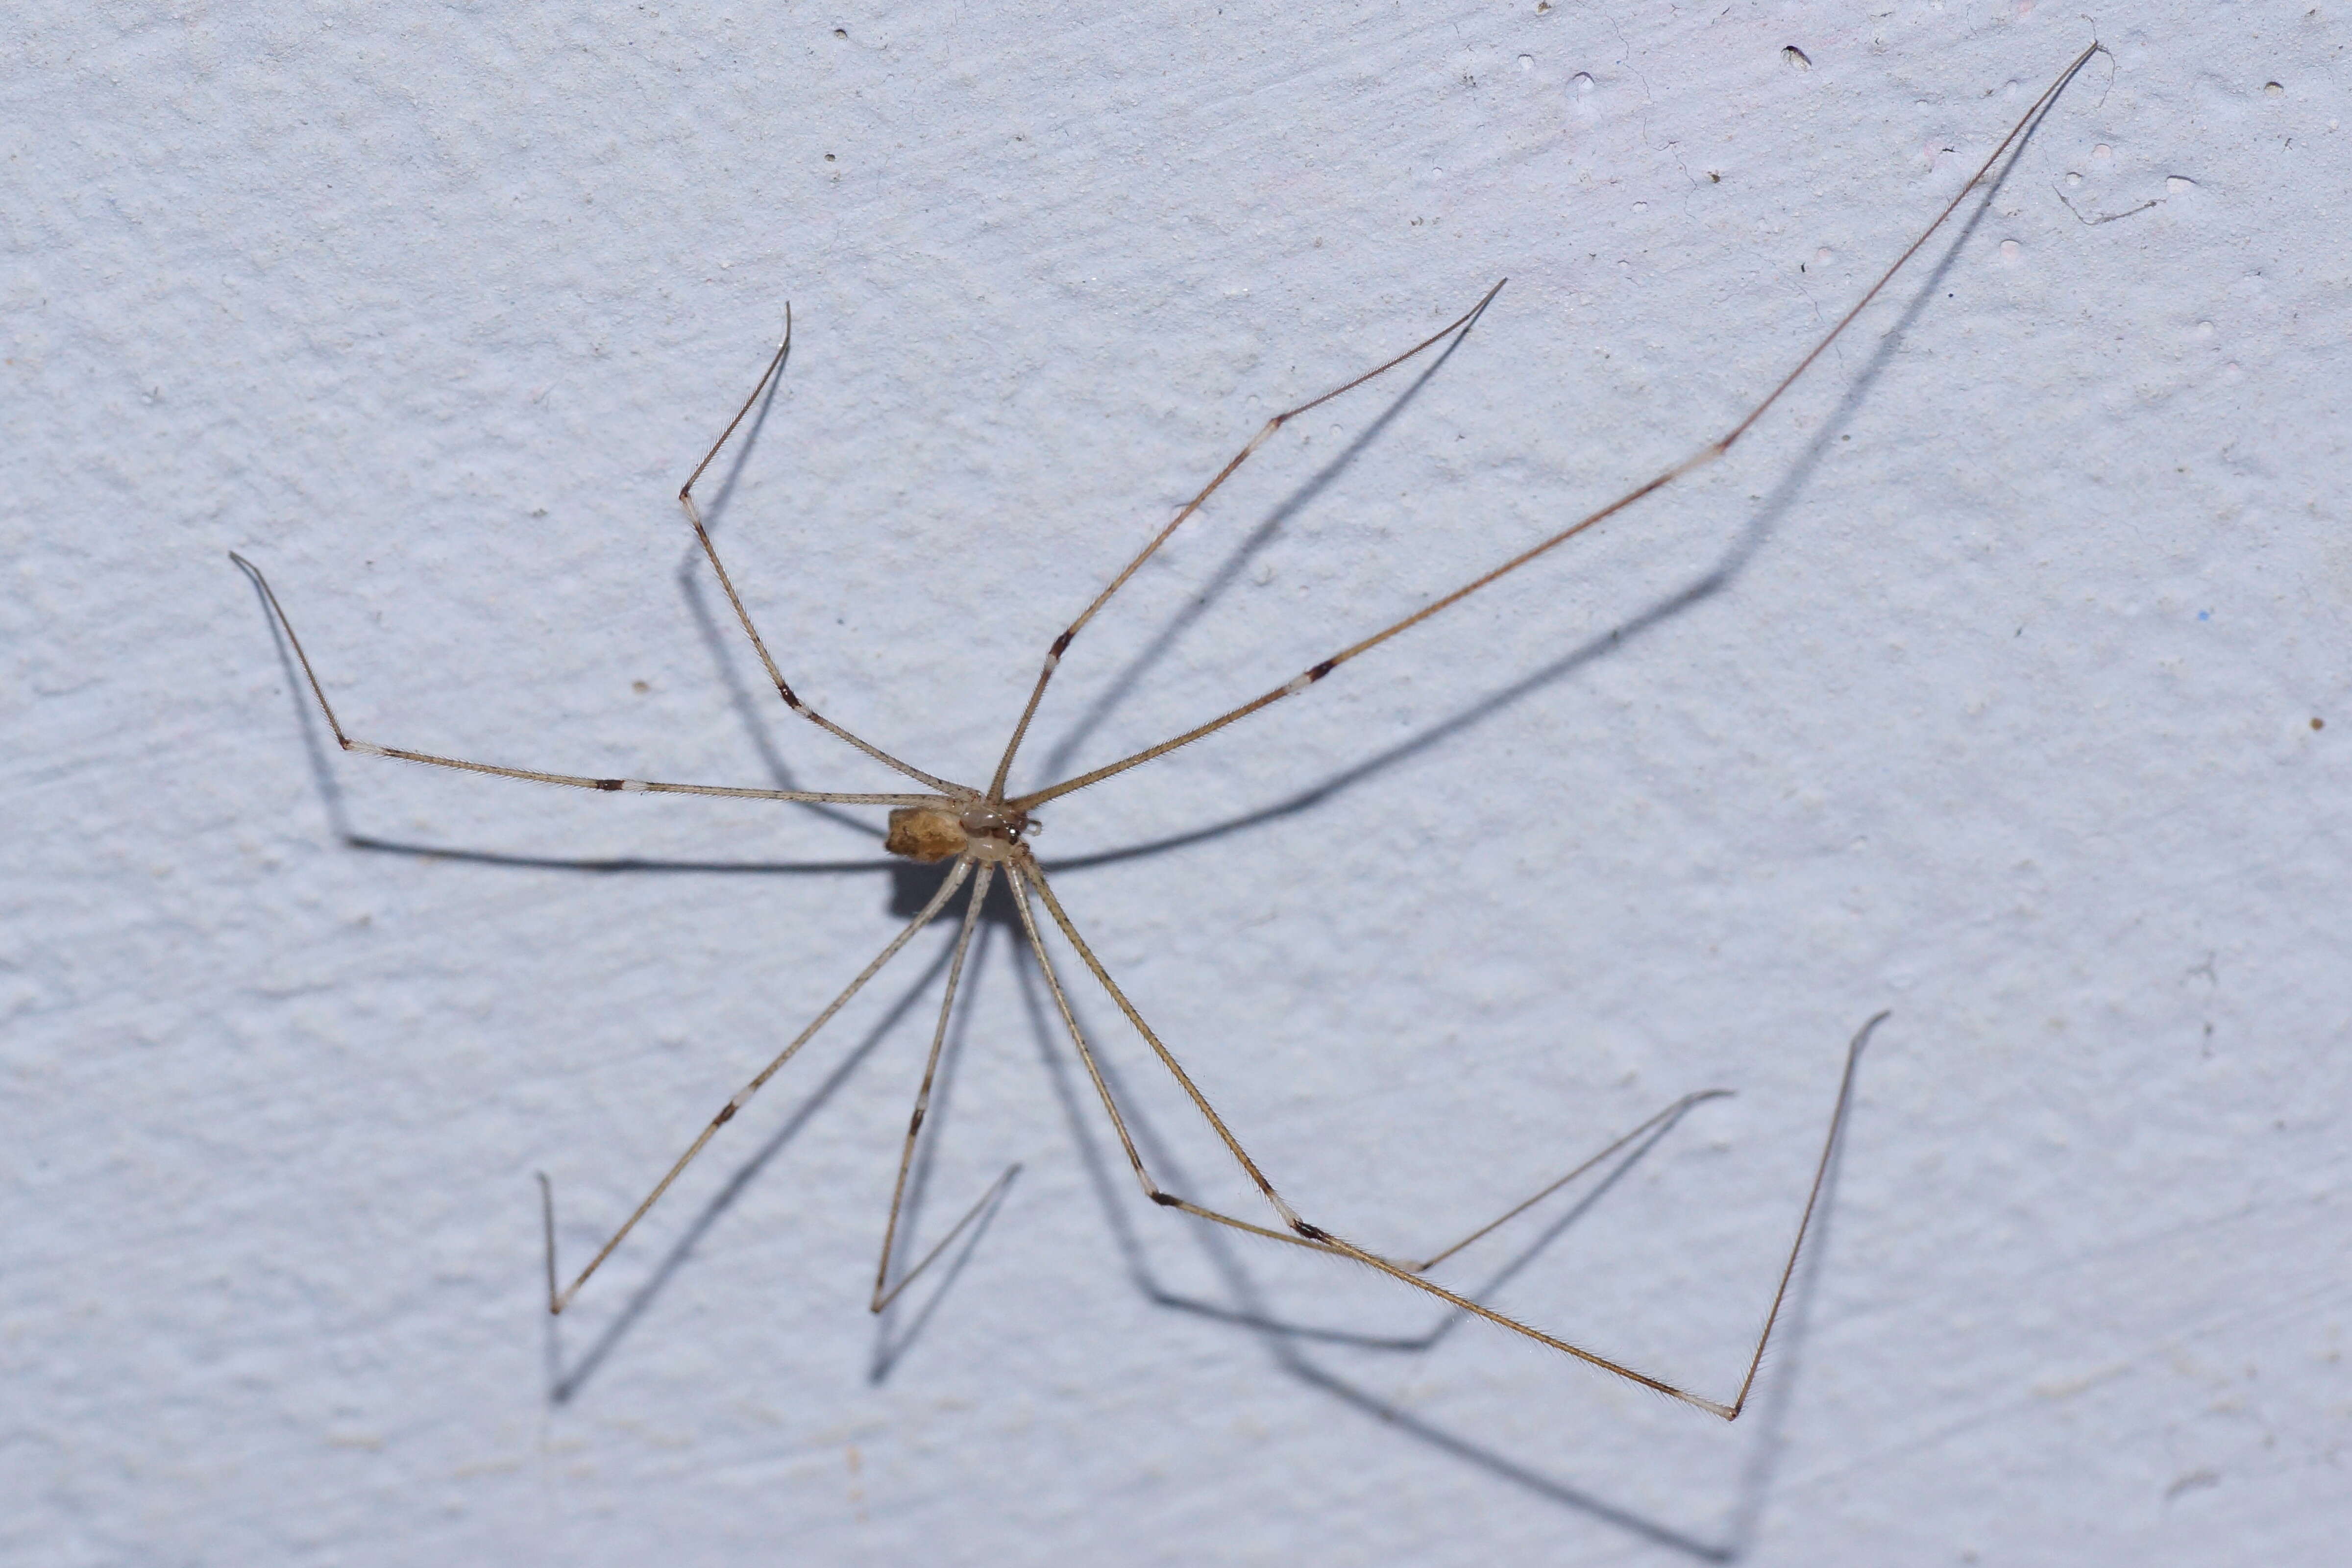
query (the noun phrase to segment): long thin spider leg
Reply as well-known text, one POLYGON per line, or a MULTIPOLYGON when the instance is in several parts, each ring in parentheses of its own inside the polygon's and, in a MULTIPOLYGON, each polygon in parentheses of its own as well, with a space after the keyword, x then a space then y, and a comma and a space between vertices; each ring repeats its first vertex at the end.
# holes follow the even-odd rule
POLYGON ((388 758, 477 773, 579 788, 635 793, 657 793, 846 805, 919 805, 940 804, 936 795, 780 790, 576 775, 494 764, 385 746, 349 736, 342 729, 289 616, 264 574, 242 555, 230 551, 229 558, 253 579, 289 645, 340 750, 355 754, 388 758))
MULTIPOLYGON (((1284 1214, 1290 1228, 1280 1229, 1232 1216, 1164 1191, 1148 1173, 1116 1101, 1069 1007, 1025 901, 1017 893, 1025 879, 1024 867, 1015 866, 1012 879, 1030 942, 1076 1045, 1147 1195, 1154 1202, 1249 1235, 1360 1261, 1472 1313, 1606 1371, 1728 1418, 1737 1413, 1578 1347, 1427 1281, 1410 1267, 1371 1255, 1297 1218, 1276 1195, 1163 1049, 1159 1054, 1243 1166, 1284 1214)), ((1063 931, 1129 1019, 1156 1046, 1157 1042, 1076 934, 1040 877, 1036 887, 1063 931)), ((1027 877, 1036 877, 1034 862, 1025 868, 1027 877)))
POLYGON ((1022 867, 1016 862, 1010 866, 1009 883, 1026 938, 1082 1063, 1095 1087, 1145 1195, 1159 1203, 1168 1199, 1148 1171, 1133 1138, 1070 1005, 1055 969, 1044 944, 1028 900, 1022 867))
POLYGON ((852 981, 804 1028, 724 1105, 567 1288, 556 1293, 551 1189, 542 1174, 543 1220, 548 1245, 549 1310, 559 1315, 589 1279, 705 1148, 720 1127, 730 1121, 834 1016, 866 986, 947 903, 968 876, 971 863, 961 860, 930 900, 852 981))
POLYGON ((1793 1242, 1745 1375, 1726 1419, 1735 1418, 1746 1404, 1759 1372, 1768 1342, 1782 1309, 1794 1277, 1801 1247, 1808 1232, 1837 1149, 1840 1136, 1851 1103, 1854 1083, 1862 1056, 1877 1026, 1890 1016, 1889 1010, 1881 1010, 1864 1024, 1851 1040, 1830 1122, 1793 1242))
MULTIPOLYGON (((1303 1227, 1304 1222, 1275 1188, 1179 1063, 1111 977, 1076 930, 1033 857, 1024 857, 1016 874, 1033 882, 1052 918, 1092 974, 1154 1053, 1238 1164, 1287 1225, 1303 1227)), ((1167 1205, 1177 1201, 1154 1187, 1150 1189, 1154 1201, 1167 1205)))
MULTIPOLYGON (((1302 1219, 1281 1199, 1080 938, 1032 860, 1015 869, 1014 884, 1031 879, 1057 924, 1109 995, 1144 1037, 1239 1163, 1284 1217, 1288 1232, 1227 1215, 1160 1190, 1149 1177, 1129 1142, 1129 1153, 1152 1201, 1237 1230, 1351 1258, 1472 1314, 1596 1367, 1726 1419, 1735 1420, 1745 1406, 1785 1300, 1849 1109, 1861 1054, 1885 1012, 1868 1021, 1852 1040, 1833 1110, 1797 1231, 1748 1365, 1735 1397, 1728 1404, 1711 1400, 1603 1357, 1428 1280, 1415 1265, 1386 1258, 1302 1219)), ((1095 1079, 1124 1142, 1127 1137, 1124 1122, 1098 1073, 1095 1079)), ((1033 945, 1043 961, 1045 952, 1031 925, 1033 945)), ((1687 1101, 1663 1114, 1672 1115, 1687 1107, 1687 1101)))
POLYGON ((1626 1132, 1559 1178, 1485 1225, 1440 1251, 1421 1261, 1404 1265, 1414 1273, 1423 1273, 1475 1243, 1659 1127, 1675 1121, 1696 1104, 1713 1099, 1727 1097, 1732 1091, 1718 1089, 1700 1091, 1683 1097, 1626 1132))
POLYGON ((1453 335, 1466 331, 1508 280, 1499 279, 1470 310, 1410 349, 1311 400, 1274 416, 1129 562, 1051 645, 1025 706, 993 776, 990 794, 1001 798, 1015 755, 1063 656, 1076 637, 1186 521, 1194 515, 1221 485, 1286 423, 1377 378, 1453 335))
POLYGON ((787 303, 784 337, 751 392, 682 486, 677 500, 740 623, 782 700, 791 710, 890 768, 946 794, 970 798, 978 793, 932 775, 885 752, 808 707, 792 689, 752 621, 717 551, 692 494, 693 488, 778 373, 789 353, 792 331, 791 310, 787 303))
POLYGON ((1028 811, 1183 747, 1316 684, 1339 667, 1440 613, 1725 454, 1831 346, 1922 247, 1941 228, 1966 198, 2054 102, 2060 92, 2103 46, 2095 41, 2057 77, 1935 218, 1796 365, 1734 426, 1677 463, 1561 530, 1384 628, 1345 647, 1279 686, 1199 726, 1119 760, 1008 802, 1014 810, 1028 811))
MULTIPOLYGON (((1737 1419, 1741 1405, 1727 1405, 1702 1396, 1612 1360, 1435 1284, 1404 1266, 1358 1247, 1328 1232, 1311 1227, 1306 1236, 1292 1235, 1178 1198, 1165 1197, 1160 1200, 1171 1207, 1244 1233, 1299 1245, 1359 1262, 1429 1294, 1456 1309, 1525 1337, 1590 1365, 1727 1420, 1737 1419)), ((1744 1404, 1747 1387, 1743 1384, 1740 1398, 1744 1404)))
MULTIPOLYGON (((983 863, 980 868, 955 943, 934 1033, 903 1144, 869 1310, 878 1314, 886 1301, 889 1266, 916 1146, 929 1106, 963 967, 983 904, 995 875, 995 866, 983 863)), ((971 864, 968 858, 959 862, 959 872, 967 871, 971 864)))
POLYGON ((1759 1335, 1735 1397, 1728 1404, 1708 1399, 1603 1357, 1428 1280, 1412 1268, 1374 1254, 1328 1232, 1300 1223, 1295 1236, 1173 1197, 1155 1194, 1164 1205, 1247 1234, 1298 1244, 1353 1259, 1497 1326, 1511 1331, 1576 1359, 1729 1421, 1737 1419, 1746 1406, 1790 1288, 1851 1104, 1852 1091, 1861 1056, 1872 1032, 1887 1015, 1884 1011, 1866 1023, 1852 1040, 1833 1110, 1800 1223, 1759 1335))
POLYGON ((961 1235, 998 1201, 1023 1168, 1018 1161, 1007 1166, 948 1232, 919 1261, 877 1300, 871 1309, 877 1313, 885 1310, 950 1247, 961 1235))

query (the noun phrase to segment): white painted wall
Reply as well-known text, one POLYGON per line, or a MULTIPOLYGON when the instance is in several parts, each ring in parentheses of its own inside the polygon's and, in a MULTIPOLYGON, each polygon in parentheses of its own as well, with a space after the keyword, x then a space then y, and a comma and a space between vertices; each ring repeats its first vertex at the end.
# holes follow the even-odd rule
MULTIPOLYGON (((1846 308, 2090 34, 2072 7, 1631 5, 929 8, 220 7, 108 21, 40 0, 18 10, 5 125, 7 676, 0 1543, 32 1563, 2294 1563, 2333 1562, 2347 1526, 2352 538, 2346 533, 2345 13, 2330 5, 2103 6, 2095 60, 1967 232, 1941 237, 1733 458, 1245 727, 1048 812, 1050 862, 1240 824, 1056 880, 1108 963, 1309 1217, 1384 1247, 1432 1247, 1691 1089, 1741 1090, 1696 1112, 1494 1298, 1600 1351, 1717 1394, 1734 1384, 1797 1211, 1847 1036, 1884 1006, 1823 1238, 1751 1415, 1729 1428, 1474 1325, 1412 1354, 1236 1325, 1232 1313, 1373 1336, 1425 1332, 1428 1304, 1359 1270, 1209 1237, 1139 1199, 999 931, 982 954, 919 1227, 932 1237, 1011 1160, 1024 1172, 933 1312, 863 1310, 925 1026, 923 997, 835 1082, 919 967, 891 976, 738 1121, 549 1338, 531 1172, 553 1176, 576 1261, 725 1097, 902 919, 870 831, 789 807, 571 794, 328 756, 231 547, 270 572, 352 731, 376 742, 586 773, 876 788, 884 776, 760 699, 741 647, 703 637, 671 493, 752 378, 790 300, 799 333, 783 384, 716 519, 754 608, 803 692, 873 740, 960 778, 984 775, 1045 643, 1110 570, 1270 413, 1376 363, 1510 275, 1490 313, 1427 384, 1368 387, 1274 441, 1069 658, 1028 766, 1111 759, 1258 691, 1652 473, 1731 422, 1846 308)), ((1242 1200, 1099 995, 1080 1002, 1186 1189, 1242 1200)))

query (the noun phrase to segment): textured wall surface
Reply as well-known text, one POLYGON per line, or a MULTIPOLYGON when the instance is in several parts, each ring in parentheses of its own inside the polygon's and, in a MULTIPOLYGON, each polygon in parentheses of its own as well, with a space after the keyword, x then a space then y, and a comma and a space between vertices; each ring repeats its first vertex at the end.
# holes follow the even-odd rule
MULTIPOLYGON (((735 1121, 552 1328, 533 1172, 555 1183, 562 1253, 581 1262, 723 1100, 891 936, 924 889, 881 857, 875 812, 543 788, 332 752, 233 548, 270 574, 351 732, 380 743, 585 774, 870 791, 891 779, 766 696, 670 499, 794 313, 793 353, 763 417, 705 482, 730 565, 798 689, 874 742, 951 778, 984 779, 1053 633, 1267 416, 1359 374, 1511 279, 1461 345, 1286 427, 1075 646, 1016 773, 1032 785, 1126 754, 1257 693, 1645 479, 1735 422, 1870 284, 2091 35, 2074 6, 1811 4, 1002 6, 194 6, 127 24, 43 0, 18 8, 0 125, 6 407, 0 936, 0 1549, 14 1563, 2321 1563, 2351 1530, 2352 542, 2343 5, 2102 5, 2105 43, 1996 191, 1971 202, 1732 456, 1247 724, 1047 809, 1039 850, 1103 960, 1306 1215, 1378 1248, 1433 1249, 1692 1089, 1736 1089, 1450 1265, 1445 1278, 1598 1352, 1718 1396, 1736 1385, 1801 1206, 1848 1037, 1882 1008, 1835 1185, 1750 1413, 1728 1427, 1330 1260, 1214 1233, 1141 1199, 1002 907, 983 925, 908 1213, 919 1249, 1016 1161, 1003 1201, 878 1321, 865 1302, 951 927, 928 931, 735 1121)), ((1076 1004, 1171 1187, 1260 1213, 1117 1012, 1061 950, 1076 1004)))

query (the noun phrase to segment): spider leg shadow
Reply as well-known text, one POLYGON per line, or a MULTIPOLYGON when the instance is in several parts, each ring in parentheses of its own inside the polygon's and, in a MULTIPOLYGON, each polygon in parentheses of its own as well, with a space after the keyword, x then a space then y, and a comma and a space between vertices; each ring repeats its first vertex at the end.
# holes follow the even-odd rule
MULTIPOLYGON (((1224 1301, 1203 1300, 1166 1287, 1154 1271, 1116 1168, 1090 1129, 1089 1107, 1074 1085, 1031 965, 1018 967, 1023 1000, 1045 1069, 1118 1250, 1138 1291, 1159 1307, 1227 1324, 1255 1335, 1282 1373, 1428 1448, 1493 1479, 1643 1541, 1703 1563, 1735 1563, 1749 1550, 1782 1447, 1785 1415, 1797 1381, 1822 1260, 1828 1251, 1843 1144, 1834 1150, 1802 1256, 1773 1341, 1773 1368, 1760 1384, 1741 1431, 1755 1434, 1738 1468, 1726 1525, 1717 1539, 1615 1501, 1475 1436, 1407 1410, 1349 1377, 1321 1364, 1308 1352, 1318 1345, 1414 1356, 1427 1353, 1468 1318, 1458 1310, 1444 1310, 1426 1331, 1410 1336, 1370 1335, 1287 1320, 1273 1308, 1247 1260, 1247 1246, 1223 1227, 1203 1225, 1187 1227, 1228 1295, 1224 1301)), ((1679 1113, 1622 1152, 1594 1178, 1590 1190, 1466 1295, 1481 1300, 1525 1268, 1578 1223, 1672 1131, 1679 1113)), ((1112 1065, 1097 1058, 1097 1066, 1118 1098, 1138 1146, 1168 1187, 1191 1191, 1183 1172, 1133 1098, 1123 1093, 1112 1065)))

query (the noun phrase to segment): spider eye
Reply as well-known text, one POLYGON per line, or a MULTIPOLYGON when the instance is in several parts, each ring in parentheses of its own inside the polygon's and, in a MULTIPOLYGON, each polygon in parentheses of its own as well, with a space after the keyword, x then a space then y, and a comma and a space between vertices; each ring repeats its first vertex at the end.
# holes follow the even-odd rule
POLYGON ((1017 839, 1029 825, 1025 814, 995 805, 980 805, 966 811, 957 820, 961 830, 967 837, 1017 839))

